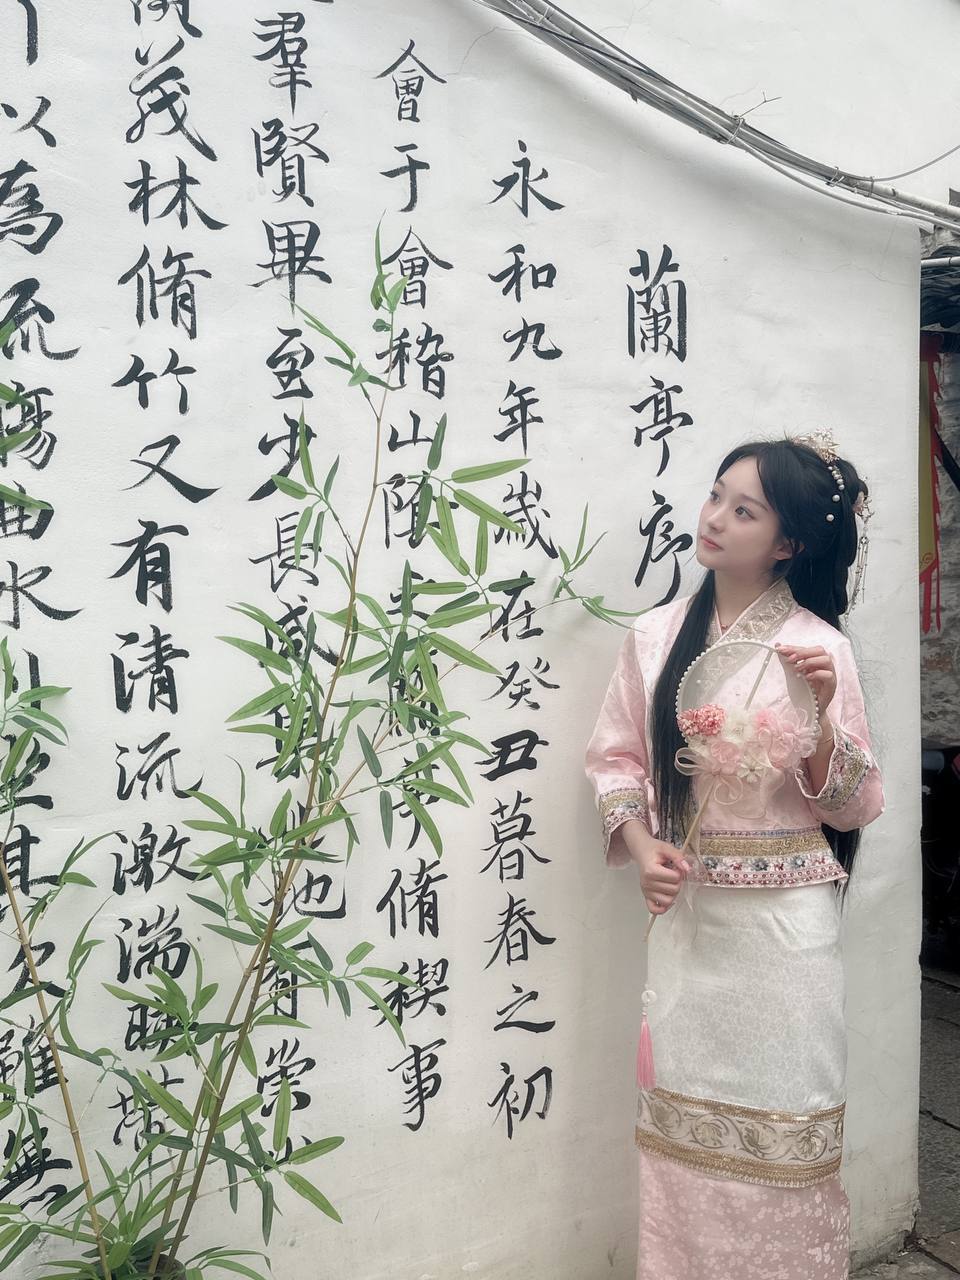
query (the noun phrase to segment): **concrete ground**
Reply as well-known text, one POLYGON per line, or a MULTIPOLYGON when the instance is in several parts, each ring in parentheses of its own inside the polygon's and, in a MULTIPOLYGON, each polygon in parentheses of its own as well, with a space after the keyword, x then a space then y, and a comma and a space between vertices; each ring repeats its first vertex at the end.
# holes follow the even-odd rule
POLYGON ((960 1274, 960 974, 923 965, 922 1026, 919 1135, 919 1177, 920 1207, 915 1243, 895 1259, 855 1273, 856 1280, 899 1280, 902 1276, 928 1280, 955 1280, 960 1274))

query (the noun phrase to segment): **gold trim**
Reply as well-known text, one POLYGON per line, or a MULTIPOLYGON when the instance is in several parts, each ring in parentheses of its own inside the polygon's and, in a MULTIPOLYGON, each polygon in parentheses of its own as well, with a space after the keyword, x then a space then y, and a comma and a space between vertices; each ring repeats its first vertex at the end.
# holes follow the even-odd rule
POLYGON ((865 751, 841 728, 834 726, 835 745, 829 761, 827 777, 820 793, 809 793, 802 784, 800 790, 821 809, 827 812, 832 812, 843 808, 851 799, 870 770, 871 762, 865 751))
POLYGON ((605 820, 614 809, 630 805, 642 808, 646 813, 648 806, 646 791, 642 788, 630 788, 608 792, 600 796, 598 804, 600 816, 605 820))
POLYGON ((696 1108, 707 1109, 718 1113, 751 1119, 760 1119, 776 1122, 780 1121, 795 1124, 804 1124, 824 1122, 844 1115, 845 1102, 833 1107, 809 1113, 797 1113, 781 1109, 773 1110, 726 1102, 694 1095, 688 1095, 658 1087, 651 1091, 657 1096, 696 1108))
POLYGON ((752 858, 773 858, 822 851, 832 856, 832 850, 820 827, 797 832, 789 832, 773 836, 763 832, 739 832, 728 834, 701 834, 700 845, 701 854, 721 857, 752 858))
POLYGON ((781 579, 772 585, 747 607, 725 632, 720 632, 715 610, 708 628, 707 641, 708 645, 736 639, 746 639, 767 642, 784 622, 798 607, 790 587, 785 579, 781 579))
POLYGON ((763 1185, 805 1187, 835 1175, 841 1164, 845 1102, 819 1111, 800 1113, 779 1109, 757 1108, 657 1088, 639 1091, 635 1135, 636 1145, 678 1163, 716 1176, 763 1185))
POLYGON ((679 1165, 705 1173, 747 1183, 788 1188, 806 1188, 838 1174, 842 1161, 839 1156, 822 1165, 804 1168, 773 1166, 764 1166, 761 1177, 757 1172, 757 1162, 737 1158, 723 1154, 686 1150, 668 1140, 663 1140, 641 1130, 638 1125, 636 1132, 636 1146, 651 1151, 679 1165))

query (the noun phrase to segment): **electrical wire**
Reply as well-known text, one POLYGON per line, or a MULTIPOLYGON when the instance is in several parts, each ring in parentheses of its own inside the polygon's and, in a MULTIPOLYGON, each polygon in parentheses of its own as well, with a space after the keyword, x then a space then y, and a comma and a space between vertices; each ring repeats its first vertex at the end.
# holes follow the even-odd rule
MULTIPOLYGON (((886 179, 849 173, 801 154, 745 123, 744 116, 729 114, 670 81, 588 27, 549 0, 477 0, 487 8, 506 16, 557 50, 628 94, 633 101, 642 101, 717 142, 743 150, 783 176, 811 190, 860 208, 960 232, 960 209, 881 185, 886 179), (842 197, 834 188, 842 187, 851 194, 842 197)), ((960 149, 960 144, 932 160, 895 177, 907 176, 960 149)))

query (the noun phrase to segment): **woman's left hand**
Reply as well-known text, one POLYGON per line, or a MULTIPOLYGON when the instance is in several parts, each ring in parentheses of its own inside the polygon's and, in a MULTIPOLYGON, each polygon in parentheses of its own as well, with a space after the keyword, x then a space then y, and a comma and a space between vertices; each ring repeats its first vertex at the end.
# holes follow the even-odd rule
POLYGON ((837 677, 833 659, 829 653, 821 646, 806 647, 777 644, 775 647, 779 655, 794 666, 808 681, 817 697, 821 717, 833 699, 837 689, 837 677))

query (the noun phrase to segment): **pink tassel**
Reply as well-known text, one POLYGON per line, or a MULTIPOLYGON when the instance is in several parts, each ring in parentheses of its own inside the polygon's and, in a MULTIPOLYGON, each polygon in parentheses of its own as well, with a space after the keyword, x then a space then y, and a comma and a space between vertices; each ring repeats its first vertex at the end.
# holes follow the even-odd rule
POLYGON ((646 1009, 644 1008, 639 1039, 637 1057, 637 1085, 644 1090, 653 1090, 656 1086, 652 1041, 652 1037, 647 1017, 646 1009))

